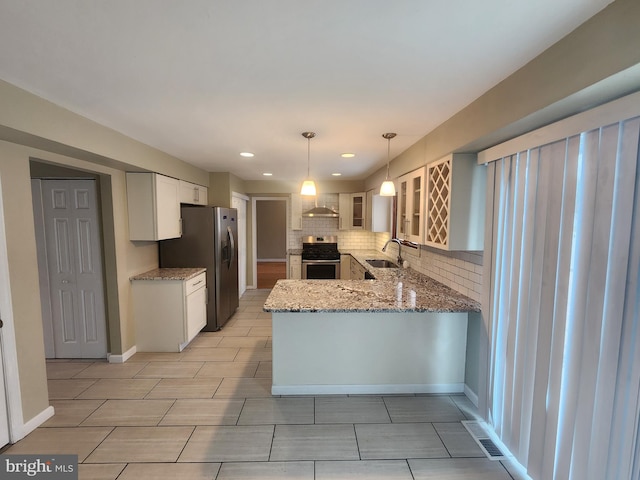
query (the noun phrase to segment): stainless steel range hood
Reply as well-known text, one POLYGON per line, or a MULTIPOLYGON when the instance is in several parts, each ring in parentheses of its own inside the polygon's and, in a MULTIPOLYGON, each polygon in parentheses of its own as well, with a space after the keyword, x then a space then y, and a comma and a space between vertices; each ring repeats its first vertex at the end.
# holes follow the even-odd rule
POLYGON ((315 207, 302 213, 302 217, 318 217, 331 218, 335 218, 339 217, 339 213, 325 206, 322 207, 316 206, 315 207))

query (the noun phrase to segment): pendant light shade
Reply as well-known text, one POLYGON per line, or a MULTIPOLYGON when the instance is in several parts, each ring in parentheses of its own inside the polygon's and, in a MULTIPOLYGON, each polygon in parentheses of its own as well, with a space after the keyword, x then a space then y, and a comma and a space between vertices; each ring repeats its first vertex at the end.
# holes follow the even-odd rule
POLYGON ((385 180, 382 184, 380 190, 380 195, 383 196, 395 196, 396 193, 395 188, 394 182, 390 180, 385 180))
POLYGON ((314 181, 310 177, 310 144, 311 138, 315 137, 315 132, 303 132, 302 136, 308 139, 308 164, 307 177, 303 183, 301 189, 300 194, 306 196, 315 196, 317 192, 316 187, 314 181))
POLYGON ((315 196, 317 192, 316 193, 316 188, 315 184, 313 180, 305 180, 302 185, 301 190, 301 195, 310 196, 315 196))
POLYGON ((382 184, 380 190, 380 196, 395 196, 396 192, 394 182, 390 180, 389 175, 390 151, 390 140, 396 136, 396 133, 386 133, 381 136, 388 140, 388 153, 387 172, 385 181, 382 184))

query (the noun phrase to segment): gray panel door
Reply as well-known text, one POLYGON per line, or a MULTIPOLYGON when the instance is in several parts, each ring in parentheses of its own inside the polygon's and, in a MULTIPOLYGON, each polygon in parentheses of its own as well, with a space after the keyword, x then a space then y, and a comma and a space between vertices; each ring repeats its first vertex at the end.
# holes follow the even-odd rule
POLYGON ((42 185, 45 232, 55 351, 55 358, 104 358, 107 352, 106 329, 100 233, 98 215, 95 180, 43 180, 42 185))

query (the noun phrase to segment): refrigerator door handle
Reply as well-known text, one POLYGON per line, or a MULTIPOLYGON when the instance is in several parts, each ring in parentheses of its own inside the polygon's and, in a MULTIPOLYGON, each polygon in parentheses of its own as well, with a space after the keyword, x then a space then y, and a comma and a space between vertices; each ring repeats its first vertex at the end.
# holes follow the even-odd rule
POLYGON ((232 264, 235 257, 235 242, 233 232, 231 227, 227 227, 227 234, 230 247, 228 268, 230 269, 232 264))

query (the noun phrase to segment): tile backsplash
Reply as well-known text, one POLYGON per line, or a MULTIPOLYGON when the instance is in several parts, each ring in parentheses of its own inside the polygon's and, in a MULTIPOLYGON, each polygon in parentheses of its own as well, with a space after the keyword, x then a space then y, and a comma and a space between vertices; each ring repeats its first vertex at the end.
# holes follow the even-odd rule
MULTIPOLYGON (((449 252, 440 250, 422 245, 418 250, 403 246, 402 251, 403 258, 408 261, 411 268, 438 281, 463 294, 477 301, 481 301, 482 284, 483 252, 471 252, 463 251, 449 252)), ((374 234, 376 249, 380 250, 390 238, 390 234, 385 233, 381 234, 374 234)), ((397 246, 389 245, 386 253, 392 258, 397 257, 397 246)))
MULTIPOLYGON (((438 281, 463 294, 477 301, 481 301, 483 262, 483 251, 461 251, 449 252, 422 245, 418 250, 402 246, 402 257, 409 262, 411 268, 438 281)), ((387 232, 380 234, 374 234, 376 249, 380 250, 391 237, 387 232)), ((389 245, 386 254, 393 258, 397 257, 397 245, 389 245)))

